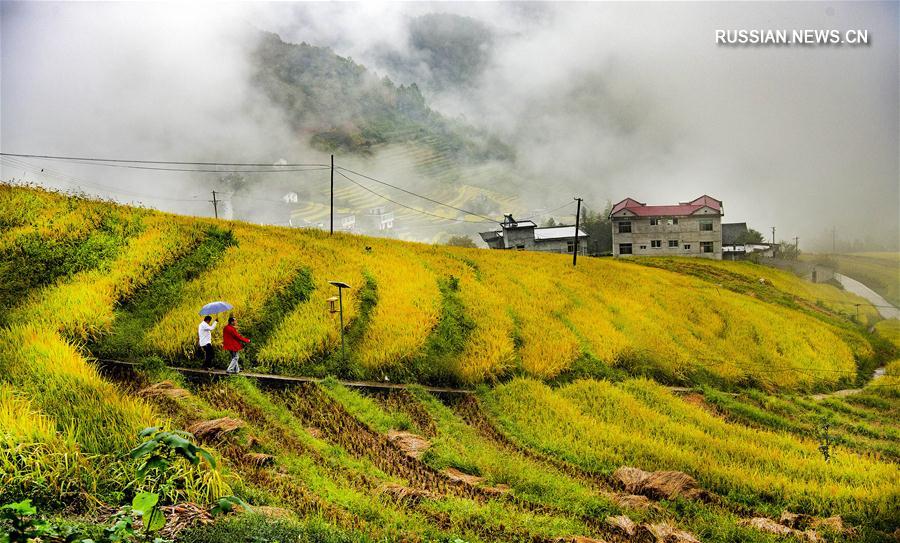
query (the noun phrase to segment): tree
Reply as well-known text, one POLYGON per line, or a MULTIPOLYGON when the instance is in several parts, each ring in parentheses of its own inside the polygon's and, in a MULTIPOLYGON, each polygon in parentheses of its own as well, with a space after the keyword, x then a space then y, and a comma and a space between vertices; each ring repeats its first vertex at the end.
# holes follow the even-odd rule
POLYGON ((475 243, 469 236, 463 235, 455 235, 450 237, 446 243, 446 245, 451 246, 470 248, 477 248, 475 243))
POLYGON ((746 233, 742 233, 737 239, 737 244, 759 244, 764 242, 764 238, 762 234, 758 231, 754 229, 750 228, 746 233))
POLYGON ((557 226, 557 224, 555 220, 551 217, 550 218, 546 220, 542 226, 545 227, 553 227, 557 226))
POLYGON ((611 205, 608 201, 605 207, 602 211, 592 211, 585 207, 582 210, 582 215, 580 223, 580 228, 588 235, 587 244, 587 253, 593 255, 597 255, 611 253, 612 249, 612 224, 608 217, 611 209, 611 205))

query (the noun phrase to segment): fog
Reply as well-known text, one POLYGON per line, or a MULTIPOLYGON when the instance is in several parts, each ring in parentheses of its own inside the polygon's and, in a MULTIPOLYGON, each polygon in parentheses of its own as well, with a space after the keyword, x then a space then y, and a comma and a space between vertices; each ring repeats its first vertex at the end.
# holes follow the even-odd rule
MULTIPOLYGON (((188 8, 178 4, 2 4, 0 144, 4 152, 192 161, 323 162, 326 154, 312 149, 285 125, 284 115, 251 85, 246 55, 258 29, 277 32, 284 40, 328 47, 399 83, 418 83, 432 108, 495 133, 515 148, 516 160, 505 165, 520 181, 515 190, 534 208, 579 195, 594 209, 630 196, 653 205, 685 201, 705 193, 724 201, 726 222, 745 222, 768 235, 775 225, 779 240, 799 237, 802 250, 830 249, 832 226, 840 240, 866 242, 865 248, 898 250, 900 239, 900 115, 897 3, 579 3, 203 4, 188 8), (463 85, 437 85, 427 57, 410 45, 410 20, 428 13, 453 13, 479 20, 493 36, 484 51, 484 62, 463 85), (715 29, 868 29, 869 46, 716 46, 715 29)), ((105 195, 185 213, 210 214, 207 192, 215 186, 215 175, 160 173, 30 161, 43 174, 4 159, 2 176, 105 195)), ((411 165, 377 154, 351 163, 388 179, 408 179, 411 165)), ((303 174, 317 182, 325 180, 321 172, 303 174)))

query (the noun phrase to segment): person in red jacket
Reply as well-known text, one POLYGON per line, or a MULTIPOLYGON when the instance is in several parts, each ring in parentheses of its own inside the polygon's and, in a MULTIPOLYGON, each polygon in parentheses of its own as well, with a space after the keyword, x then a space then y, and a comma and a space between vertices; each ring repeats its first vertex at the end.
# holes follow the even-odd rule
POLYGON ((239 353, 243 348, 243 343, 250 343, 250 339, 241 336, 237 331, 235 327, 236 321, 232 315, 228 320, 228 322, 223 331, 223 348, 227 351, 231 353, 231 360, 227 368, 226 373, 231 374, 236 374, 240 372, 240 368, 238 364, 239 353))

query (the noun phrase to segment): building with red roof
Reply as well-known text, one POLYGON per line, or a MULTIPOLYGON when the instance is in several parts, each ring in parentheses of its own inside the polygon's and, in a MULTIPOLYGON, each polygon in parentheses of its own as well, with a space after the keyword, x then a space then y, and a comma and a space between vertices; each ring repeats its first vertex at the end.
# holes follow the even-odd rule
POLYGON ((648 205, 628 197, 613 206, 609 216, 612 223, 613 251, 614 256, 689 256, 722 259, 722 232, 721 219, 724 215, 723 202, 707 195, 703 195, 693 200, 672 205, 648 205))

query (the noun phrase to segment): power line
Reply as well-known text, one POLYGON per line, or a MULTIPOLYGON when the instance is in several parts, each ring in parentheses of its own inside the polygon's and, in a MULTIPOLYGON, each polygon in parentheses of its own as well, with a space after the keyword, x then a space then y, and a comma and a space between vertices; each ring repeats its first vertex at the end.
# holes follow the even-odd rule
POLYGON ((33 158, 54 160, 71 161, 75 160, 93 162, 144 164, 183 165, 206 166, 237 166, 258 167, 262 166, 269 167, 292 167, 309 166, 328 167, 329 165, 322 163, 285 163, 281 164, 267 163, 239 163, 205 162, 172 161, 152 160, 122 159, 117 159, 90 157, 82 157, 47 155, 6 153, 0 152, 0 156, 6 156, 24 158, 33 158))
POLYGON ((337 173, 355 185, 378 197, 394 204, 418 213, 434 217, 443 220, 448 221, 468 223, 479 223, 488 222, 491 224, 497 224, 497 222, 493 220, 485 221, 469 221, 465 219, 449 218, 432 213, 401 203, 375 191, 352 179, 336 168, 336 173, 337 173))
POLYGON ((97 183, 89 182, 72 175, 68 174, 49 168, 40 168, 27 162, 5 156, 0 156, 0 160, 7 163, 8 167, 13 167, 22 168, 36 175, 43 175, 58 181, 69 184, 75 188, 89 187, 94 189, 127 196, 174 202, 200 202, 198 194, 189 199, 165 197, 136 192, 97 183))
POLYGON ((218 168, 214 169, 206 168, 187 168, 144 166, 130 164, 112 163, 73 161, 67 161, 68 163, 85 165, 121 168, 143 170, 198 173, 280 173, 314 171, 319 171, 329 169, 326 167, 320 167, 314 166, 299 168, 257 169, 226 169, 218 168))
MULTIPOLYGON (((343 167, 337 167, 338 170, 342 170, 377 183, 381 184, 400 191, 436 204, 470 215, 484 219, 488 222, 496 224, 498 221, 489 217, 448 204, 423 195, 421 195, 390 183, 369 176, 343 167)), ((342 174, 345 178, 349 179, 347 176, 342 174)))
MULTIPOLYGON (((267 173, 317 171, 331 168, 331 165, 319 163, 289 163, 279 164, 252 162, 245 163, 229 162, 201 162, 129 159, 36 154, 0 153, 0 156, 64 161, 78 164, 146 170, 200 173, 267 173), (216 169, 202 168, 183 168, 150 166, 146 165, 187 166, 216 167, 216 169), (248 167, 265 167, 266 169, 247 170, 248 167), (222 169, 222 167, 239 167, 242 169, 222 169)), ((338 167, 338 169, 436 204, 482 219, 492 224, 499 222, 490 217, 443 202, 348 168, 338 167)), ((423 211, 397 202, 376 193, 380 197, 397 204, 419 212, 423 211)), ((430 215, 447 220, 456 220, 432 214, 430 215)))
MULTIPOLYGON (((573 205, 577 202, 571 201, 554 208, 547 211, 543 212, 543 215, 548 215, 566 207, 573 205)), ((518 219, 522 221, 528 220, 532 220, 538 217, 538 215, 533 215, 533 216, 522 218, 524 219, 518 219)))

